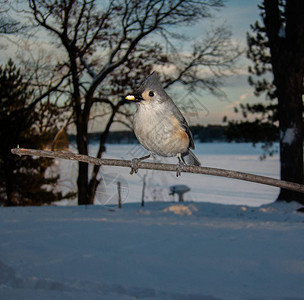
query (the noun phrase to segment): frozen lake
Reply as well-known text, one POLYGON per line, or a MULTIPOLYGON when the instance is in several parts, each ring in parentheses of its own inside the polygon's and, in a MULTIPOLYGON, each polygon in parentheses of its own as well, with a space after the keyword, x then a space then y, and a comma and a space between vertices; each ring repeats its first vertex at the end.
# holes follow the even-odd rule
MULTIPOLYGON (((122 202, 140 202, 141 198, 144 175, 146 179, 145 201, 168 201, 177 200, 177 196, 174 197, 169 194, 169 186, 180 184, 186 185, 190 188, 189 192, 185 194, 185 201, 205 202, 254 206, 258 206, 273 202, 279 193, 279 189, 274 187, 224 178, 204 175, 182 173, 182 176, 177 178, 175 173, 149 170, 139 170, 138 174, 129 175, 130 168, 114 167, 103 167, 100 172, 105 180, 99 186, 97 191, 95 203, 103 205, 117 203, 117 181, 121 182, 122 202)), ((259 143, 255 148, 249 143, 196 143, 195 153, 201 162, 203 166, 227 169, 278 178, 280 171, 278 154, 265 160, 259 160, 263 152, 259 143)), ((76 182, 77 176, 77 163, 73 161, 67 161, 61 160, 57 161, 55 171, 59 170, 62 178, 57 188, 66 191, 71 189, 77 190, 76 182)), ((112 158, 125 159, 129 160, 135 157, 140 157, 148 153, 139 144, 131 145, 109 144, 103 158, 112 158)), ((176 158, 157 158, 163 162, 176 163, 176 158)), ((90 155, 95 156, 97 151, 97 145, 90 146, 90 155)), ((76 200, 62 203, 72 205, 76 204, 76 200)))

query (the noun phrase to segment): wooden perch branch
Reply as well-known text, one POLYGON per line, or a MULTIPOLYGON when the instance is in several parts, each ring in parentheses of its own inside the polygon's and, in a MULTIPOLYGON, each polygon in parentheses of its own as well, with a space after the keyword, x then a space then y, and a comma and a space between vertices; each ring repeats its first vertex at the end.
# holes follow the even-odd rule
MULTIPOLYGON (((268 177, 251 174, 229 170, 206 167, 188 166, 184 166, 183 172, 188 173, 194 173, 201 174, 224 177, 268 185, 304 193, 304 185, 280 180, 268 177)), ((39 150, 18 148, 11 149, 12 153, 20 156, 25 155, 43 157, 52 158, 56 158, 80 161, 95 165, 114 166, 127 167, 131 167, 131 161, 127 160, 111 159, 99 159, 85 155, 82 155, 64 151, 57 151, 59 152, 39 150)), ((142 161, 138 163, 138 169, 149 169, 165 171, 171 171, 176 172, 177 164, 169 164, 145 162, 142 161)))

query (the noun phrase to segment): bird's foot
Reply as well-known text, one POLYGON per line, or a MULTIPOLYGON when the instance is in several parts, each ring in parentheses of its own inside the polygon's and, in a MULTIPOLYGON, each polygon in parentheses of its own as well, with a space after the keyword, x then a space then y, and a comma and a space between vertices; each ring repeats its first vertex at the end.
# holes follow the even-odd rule
POLYGON ((135 175, 138 171, 138 164, 141 160, 138 158, 133 158, 131 161, 131 169, 130 173, 131 175, 135 173, 135 175))
POLYGON ((181 176, 181 173, 183 169, 184 165, 184 164, 180 159, 179 162, 177 166, 176 173, 177 178, 179 176, 181 176))
POLYGON ((132 175, 133 173, 137 173, 138 171, 138 166, 139 162, 148 158, 152 155, 151 154, 138 158, 133 158, 131 161, 131 169, 130 174, 132 175))

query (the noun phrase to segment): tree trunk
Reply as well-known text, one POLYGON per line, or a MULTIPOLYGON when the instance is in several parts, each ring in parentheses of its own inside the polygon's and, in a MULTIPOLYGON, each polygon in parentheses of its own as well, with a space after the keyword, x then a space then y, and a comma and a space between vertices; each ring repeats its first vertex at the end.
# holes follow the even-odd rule
MULTIPOLYGON (((78 205, 86 205, 90 204, 88 196, 88 165, 87 163, 79 162, 78 176, 77 180, 78 192, 78 205)), ((89 155, 88 154, 88 139, 87 128, 86 124, 84 124, 80 115, 79 114, 76 118, 77 134, 77 146, 79 154, 89 155)))
MULTIPOLYGON (((114 121, 114 117, 122 103, 123 102, 119 102, 116 106, 112 107, 112 112, 105 129, 102 134, 101 132, 99 143, 99 149, 96 158, 101 158, 103 153, 106 149, 105 145, 110 129, 111 126, 114 121)), ((101 181, 97 179, 98 174, 101 166, 97 165, 95 165, 94 164, 92 173, 88 187, 88 200, 90 204, 93 204, 97 188, 101 181)))
MULTIPOLYGON (((101 181, 97 179, 98 174, 101 166, 97 165, 94 165, 93 168, 91 177, 89 182, 88 189, 88 200, 90 204, 94 204, 94 201, 97 188, 100 182, 101 181)), ((100 137, 100 142, 98 152, 96 158, 100 158, 102 157, 102 153, 106 150, 105 145, 106 138, 108 133, 104 132, 103 132, 100 137)))
POLYGON ((77 183, 78 189, 78 205, 86 205, 90 204, 88 198, 88 191, 87 193, 88 187, 88 165, 87 163, 79 162, 79 166, 77 183))
MULTIPOLYGON (((70 42, 66 35, 63 35, 62 38, 63 44, 65 45, 69 55, 70 59, 71 66, 70 66, 72 77, 73 88, 74 88, 72 100, 73 100, 74 111, 75 115, 75 123, 77 131, 77 147, 79 154, 88 155, 88 124, 89 112, 82 109, 79 76, 78 72, 77 59, 77 50, 74 44, 70 42)), ((90 204, 89 200, 88 191, 88 163, 79 162, 78 176, 77 180, 78 192, 78 205, 86 205, 90 204)))
MULTIPOLYGON (((303 126, 302 113, 303 109, 302 100, 302 81, 298 79, 298 74, 286 72, 281 72, 282 77, 277 76, 276 80, 278 89, 277 89, 279 104, 280 143, 281 180, 284 180, 293 182, 303 184, 303 126)), ((293 201, 297 201, 304 204, 303 194, 288 190, 282 189, 277 200, 293 201)))
POLYGON ((6 206, 13 206, 13 178, 12 180, 13 174, 13 168, 11 162, 12 158, 12 154, 9 153, 8 155, 4 155, 4 165, 5 171, 4 169, 5 175, 6 193, 7 198, 6 202, 6 206))
MULTIPOLYGON (((303 184, 303 103, 302 96, 303 92, 304 64, 304 4, 303 0, 287 0, 285 10, 286 26, 282 26, 282 12, 281 14, 278 0, 264 0, 265 10, 265 16, 264 20, 266 31, 269 41, 269 45, 271 53, 271 61, 274 77, 274 83, 276 87, 276 92, 278 100, 278 111, 280 134, 280 149, 281 179, 297 183, 303 184)), ((297 201, 304 204, 303 194, 282 189, 277 200, 293 201, 297 201)))

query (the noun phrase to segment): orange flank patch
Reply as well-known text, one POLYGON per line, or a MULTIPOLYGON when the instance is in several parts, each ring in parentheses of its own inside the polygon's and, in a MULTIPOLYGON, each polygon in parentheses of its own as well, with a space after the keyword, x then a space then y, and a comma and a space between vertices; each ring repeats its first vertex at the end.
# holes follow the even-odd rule
POLYGON ((179 140, 180 140, 184 143, 188 145, 189 143, 189 137, 187 133, 182 129, 180 129, 179 131, 178 129, 177 135, 179 140))
POLYGON ((177 130, 174 130, 174 138, 180 142, 178 143, 184 144, 186 148, 187 147, 188 147, 190 140, 189 142, 189 137, 188 135, 183 129, 176 118, 173 116, 171 116, 171 121, 174 125, 174 128, 177 130))

